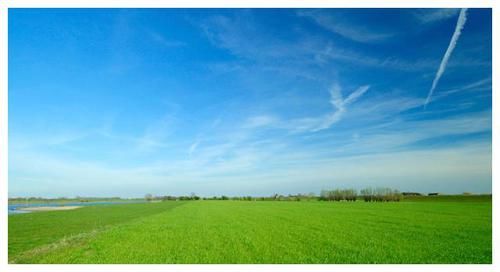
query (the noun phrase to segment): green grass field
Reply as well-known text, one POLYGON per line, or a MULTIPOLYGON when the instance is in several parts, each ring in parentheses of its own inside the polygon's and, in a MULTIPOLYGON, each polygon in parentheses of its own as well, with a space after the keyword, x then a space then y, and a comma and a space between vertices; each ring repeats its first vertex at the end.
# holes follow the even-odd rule
POLYGON ((219 201, 178 201, 154 203, 95 206, 68 211, 42 212, 9 216, 9 263, 280 263, 492 263, 492 211, 491 198, 485 198, 481 201, 408 201, 396 203, 334 202, 219 201))

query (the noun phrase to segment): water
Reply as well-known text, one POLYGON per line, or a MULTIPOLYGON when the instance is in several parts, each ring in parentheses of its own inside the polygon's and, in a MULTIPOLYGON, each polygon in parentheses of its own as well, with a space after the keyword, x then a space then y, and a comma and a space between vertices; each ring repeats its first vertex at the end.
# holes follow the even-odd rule
POLYGON ((101 201, 97 202, 78 202, 56 203, 37 203, 15 204, 8 204, 8 215, 24 213, 28 213, 31 211, 27 211, 19 210, 19 208, 34 207, 49 207, 72 206, 90 206, 99 205, 118 204, 141 203, 146 202, 144 201, 124 201, 120 202, 106 201, 101 201))

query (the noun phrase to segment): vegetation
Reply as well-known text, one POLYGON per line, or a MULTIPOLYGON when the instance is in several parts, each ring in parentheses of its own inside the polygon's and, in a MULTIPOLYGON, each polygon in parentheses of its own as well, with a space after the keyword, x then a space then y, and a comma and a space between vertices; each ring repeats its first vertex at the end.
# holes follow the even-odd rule
MULTIPOLYGON (((269 197, 236 196, 230 197, 223 195, 219 197, 215 196, 211 197, 199 197, 193 193, 189 196, 157 196, 155 197, 150 194, 146 195, 145 199, 148 201, 157 200, 165 201, 180 200, 233 200, 256 201, 291 201, 312 200, 335 201, 356 201, 358 198, 358 191, 355 189, 336 189, 332 190, 322 190, 319 197, 316 197, 314 193, 306 194, 300 194, 294 195, 290 194, 286 196, 278 194, 275 194, 269 197)), ((397 190, 389 188, 375 188, 377 189, 368 188, 361 190, 361 197, 368 202, 374 201, 378 202, 383 201, 387 202, 390 201, 400 201, 403 195, 397 190)), ((411 196, 420 195, 416 193, 412 193, 411 196)))
POLYGON ((491 198, 491 194, 484 195, 465 192, 460 195, 445 195, 441 194, 428 196, 417 192, 405 192, 401 193, 397 190, 389 188, 368 188, 360 190, 360 194, 354 189, 344 189, 322 190, 319 197, 313 193, 305 194, 287 194, 289 195, 274 194, 266 197, 246 196, 224 196, 200 197, 193 193, 185 196, 173 196, 169 195, 161 196, 154 196, 151 194, 147 194, 142 198, 135 198, 125 199, 117 197, 99 198, 86 197, 64 198, 41 198, 37 197, 23 198, 9 198, 9 204, 45 204, 54 203, 58 204, 75 203, 110 202, 120 202, 129 203, 145 201, 149 202, 166 201, 206 200, 227 200, 250 201, 314 201, 318 200, 331 201, 348 201, 365 200, 366 202, 395 201, 483 201, 491 198))
POLYGON ((250 201, 290 201, 313 200, 318 200, 314 193, 304 194, 298 194, 294 195, 290 194, 286 196, 277 194, 270 196, 266 197, 244 196, 226 196, 224 195, 220 196, 204 197, 200 197, 193 193, 189 196, 173 196, 169 195, 163 196, 158 196, 146 195, 145 199, 149 201, 176 201, 180 200, 184 201, 189 200, 227 200, 250 201))
POLYGON ((154 199, 152 195, 153 194, 146 194, 144 198, 146 201, 152 201, 154 199))
POLYGON ((384 188, 380 187, 375 189, 369 188, 363 189, 360 191, 361 195, 365 202, 382 202, 395 201, 399 202, 401 200, 402 194, 397 190, 389 188, 384 188))
POLYGON ((45 212, 13 215, 9 216, 9 263, 16 263, 492 263, 492 212, 491 197, 462 196, 440 202, 441 196, 433 197, 421 196, 424 200, 385 203, 308 201, 171 201, 134 204, 93 206, 69 211, 45 212), (462 201, 468 197, 475 201, 462 201))
POLYGON ((94 206, 90 206, 70 211, 61 211, 19 214, 8 216, 9 243, 8 248, 9 255, 16 255, 27 250, 44 245, 51 244, 66 238, 87 233, 109 226, 126 222, 142 217, 147 216, 166 211, 182 203, 170 203, 162 205, 158 205, 145 203, 139 203, 135 204, 106 205, 94 206))
POLYGON ((333 190, 322 190, 320 196, 320 200, 335 201, 343 201, 341 200, 350 201, 356 201, 357 197, 357 191, 353 189, 337 189, 333 190))

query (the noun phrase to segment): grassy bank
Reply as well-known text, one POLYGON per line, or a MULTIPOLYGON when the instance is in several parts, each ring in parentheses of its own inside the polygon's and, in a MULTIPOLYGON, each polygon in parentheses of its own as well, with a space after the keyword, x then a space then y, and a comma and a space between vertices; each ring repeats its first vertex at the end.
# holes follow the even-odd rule
POLYGON ((491 199, 482 201, 412 201, 395 203, 335 202, 201 201, 175 201, 169 202, 87 207, 76 210, 13 215, 9 217, 9 261, 19 263, 492 263, 491 232, 491 199))

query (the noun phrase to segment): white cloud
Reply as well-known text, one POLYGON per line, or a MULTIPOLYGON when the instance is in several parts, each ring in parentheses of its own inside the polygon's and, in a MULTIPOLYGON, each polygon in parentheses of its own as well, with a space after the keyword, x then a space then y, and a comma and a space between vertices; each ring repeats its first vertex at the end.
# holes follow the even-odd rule
POLYGON ((346 99, 343 99, 341 89, 339 85, 335 84, 330 91, 331 98, 330 102, 336 110, 334 112, 322 118, 319 125, 311 129, 312 132, 323 130, 331 127, 335 123, 341 120, 342 116, 346 113, 348 105, 354 102, 362 96, 370 87, 369 85, 362 86, 349 95, 346 99))
POLYGON ((287 130, 293 133, 316 132, 330 128, 334 124, 340 121, 346 113, 349 105, 356 101, 367 92, 370 87, 369 85, 361 86, 344 99, 342 93, 340 85, 335 84, 329 89, 330 99, 329 101, 332 106, 332 112, 321 116, 313 117, 307 117, 288 119, 279 118, 274 116, 266 115, 260 115, 248 118, 243 126, 245 128, 254 128, 254 129, 266 127, 271 127, 277 129, 282 129, 287 130))
POLYGON ((194 153, 201 141, 200 140, 196 140, 193 144, 190 145, 189 150, 189 152, 188 150, 190 156, 194 153))
POLYGON ((365 85, 360 87, 352 93, 343 101, 343 106, 348 105, 354 102, 362 96, 370 87, 369 85, 365 85))
POLYGON ((491 90, 491 78, 485 78, 465 85, 460 87, 455 88, 445 91, 441 92, 438 96, 434 96, 434 98, 430 100, 432 101, 438 98, 448 96, 448 95, 460 92, 467 91, 487 90, 491 90))
POLYGON ((394 36, 394 33, 384 33, 384 32, 366 28, 364 25, 358 25, 346 22, 344 18, 316 10, 312 11, 308 10, 306 11, 301 11, 297 12, 297 15, 309 18, 322 27, 328 30, 351 40, 359 42, 367 43, 380 42, 388 39, 394 36))
MULTIPOLYGON (((42 139, 26 148, 13 145, 20 138, 10 137, 9 193, 24 192, 30 194, 60 195, 85 194, 104 196, 134 194, 139 197, 148 192, 156 194, 209 193, 225 193, 266 194, 278 191, 285 193, 319 191, 323 187, 350 186, 364 186, 370 182, 417 190, 441 186, 450 190, 488 189, 491 184, 491 143, 487 140, 468 140, 458 144, 452 143, 447 147, 410 147, 413 143, 434 138, 487 132, 491 130, 491 112, 450 117, 439 116, 439 120, 422 120, 426 113, 414 110, 409 113, 399 114, 422 106, 424 98, 398 97, 389 90, 371 93, 368 100, 365 95, 371 86, 361 86, 349 94, 343 93, 340 85, 335 85, 319 99, 308 95, 299 83, 276 78, 280 84, 260 84, 270 89, 292 87, 302 91, 294 108, 284 102, 278 109, 286 108, 280 117, 267 112, 278 113, 275 102, 260 108, 268 93, 258 98, 259 106, 253 108, 257 103, 243 103, 255 116, 241 116, 245 111, 226 111, 213 121, 214 115, 189 115, 194 125, 181 126, 173 114, 155 122, 145 123, 141 132, 135 127, 127 130, 128 134, 116 135, 110 129, 97 136, 93 131, 92 137, 107 137, 102 153, 106 156, 59 152, 56 147, 32 147, 41 144, 64 144, 79 140, 79 135, 62 133, 51 141, 42 139), (110 144, 127 156, 111 156, 110 144), (318 102, 324 111, 314 115, 318 102), (206 121, 206 128, 200 127, 198 122, 206 121), (197 129, 194 139, 187 135, 197 129), (276 130, 259 133, 267 127, 276 130), (180 151, 171 151, 176 145, 180 151), (263 113, 253 111, 264 108, 263 113), (152 152, 143 155, 140 151, 152 152)), ((203 25, 214 46, 226 49, 237 57, 233 67, 217 67, 224 72, 237 71, 248 77, 248 68, 274 75, 278 72, 300 77, 322 84, 340 76, 334 68, 320 65, 335 60, 363 66, 409 71, 417 71, 437 66, 439 60, 406 60, 365 55, 348 49, 336 48, 326 40, 300 33, 294 41, 280 41, 280 35, 266 37, 257 24, 247 24, 252 20, 217 17, 203 25), (294 60, 304 69, 291 64, 294 60)), ((382 41, 381 37, 373 36, 359 37, 366 29, 336 29, 340 35, 369 42, 382 41)), ((433 101, 443 94, 489 87, 490 79, 471 83, 433 96, 433 101)), ((167 46, 177 46, 159 35, 155 40, 167 46)), ((93 138, 78 148, 98 147, 93 138)), ((242 87, 258 89, 263 94, 262 87, 243 83, 242 87)), ((223 110, 222 102, 217 101, 216 111, 223 110)), ((360 78, 356 73, 349 78, 360 78)), ((432 111, 434 119, 437 111, 432 111)))
POLYGON ((424 24, 433 23, 451 18, 455 16, 460 11, 459 9, 447 8, 443 8, 441 9, 420 9, 413 13, 414 18, 418 20, 419 22, 424 24))
POLYGON ((318 63, 326 63, 327 61, 336 60, 348 63, 370 67, 384 68, 386 69, 407 71, 412 72, 426 70, 436 66, 437 61, 428 59, 417 59, 409 60, 391 57, 378 57, 371 55, 365 55, 348 49, 336 47, 330 42, 322 47, 315 48, 314 55, 318 63))
MULTIPOLYGON (((439 60, 422 58, 412 59, 405 59, 390 55, 384 56, 363 53, 339 46, 330 39, 323 38, 304 31, 295 33, 297 38, 292 41, 281 39, 275 36, 265 36, 262 27, 254 22, 254 18, 250 12, 241 12, 237 18, 225 16, 215 16, 205 21, 200 23, 203 32, 214 46, 227 50, 232 54, 240 58, 238 62, 231 62, 211 63, 210 68, 218 73, 236 72, 246 74, 258 71, 270 71, 294 77, 301 77, 305 79, 317 81, 327 80, 328 75, 321 74, 324 69, 324 65, 334 63, 334 61, 367 67, 371 67, 412 72, 418 72, 427 71, 439 64, 439 60)), ((485 66, 484 62, 459 61, 453 64, 459 66, 485 66)), ((298 13, 310 14, 316 14, 318 11, 301 11, 298 13)), ((371 37, 360 32, 362 37, 371 37)))
POLYGON ((148 32, 152 40, 158 43, 163 46, 168 47, 181 47, 186 46, 186 43, 182 41, 168 39, 166 38, 161 34, 157 32, 152 30, 148 30, 147 32, 148 32))
POLYGON ((245 128, 254 128, 263 127, 275 124, 278 120, 276 117, 268 115, 258 115, 260 116, 249 117, 243 126, 245 128))
POLYGON ((207 164, 191 163, 187 161, 170 161, 160 162, 141 167, 113 168, 105 165, 60 159, 41 154, 13 154, 11 160, 14 166, 9 182, 9 195, 58 196, 88 195, 93 196, 143 196, 146 192, 160 195, 169 194, 187 194, 193 191, 201 195, 212 194, 253 194, 266 195, 276 192, 288 193, 318 191, 322 189, 348 186, 358 188, 366 186, 390 186, 405 190, 426 191, 430 190, 451 193, 460 193, 464 190, 478 192, 491 192, 491 144, 482 142, 437 149, 399 151, 348 156, 319 156, 311 151, 289 149, 288 151, 267 150, 260 148, 239 149, 236 156, 232 158, 207 164))

